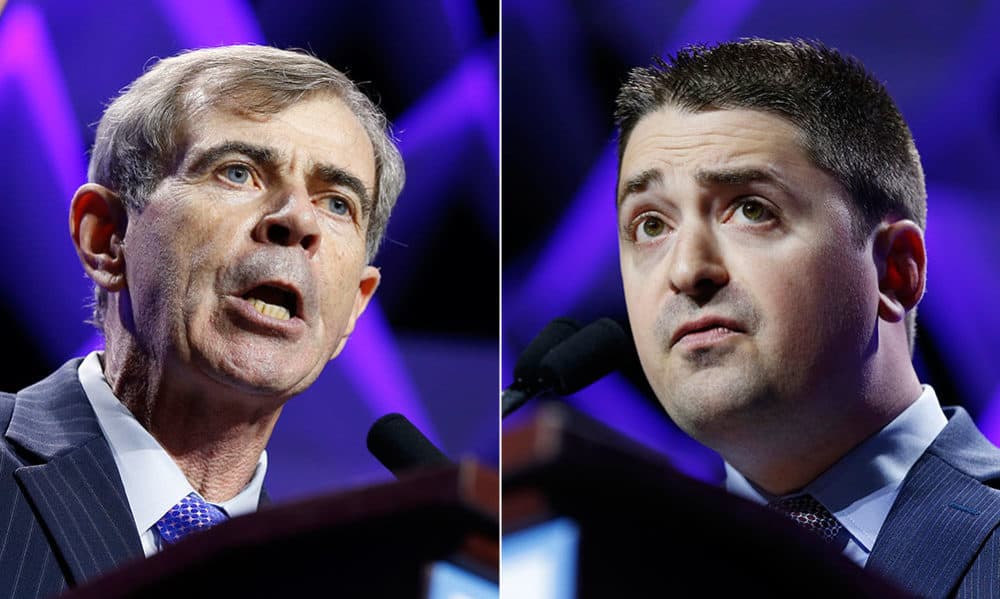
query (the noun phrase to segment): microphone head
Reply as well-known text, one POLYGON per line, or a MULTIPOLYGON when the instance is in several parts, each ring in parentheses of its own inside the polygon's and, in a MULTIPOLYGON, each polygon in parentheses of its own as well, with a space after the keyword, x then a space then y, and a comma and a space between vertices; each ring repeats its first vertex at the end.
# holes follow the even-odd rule
POLYGON ((580 390, 620 367, 629 355, 630 350, 628 337, 621 325, 609 318, 602 318, 582 328, 575 334, 546 353, 539 366, 539 374, 546 385, 559 395, 566 395, 580 390))
POLYGON ((451 463, 449 459, 414 425, 402 414, 391 413, 381 417, 372 424, 367 435, 367 448, 385 467, 398 477, 409 470, 451 463))
POLYGON ((515 385, 519 386, 532 385, 538 382, 539 375, 538 371, 540 363, 547 353, 580 330, 581 326, 576 320, 564 317, 551 320, 520 354, 514 368, 515 385))

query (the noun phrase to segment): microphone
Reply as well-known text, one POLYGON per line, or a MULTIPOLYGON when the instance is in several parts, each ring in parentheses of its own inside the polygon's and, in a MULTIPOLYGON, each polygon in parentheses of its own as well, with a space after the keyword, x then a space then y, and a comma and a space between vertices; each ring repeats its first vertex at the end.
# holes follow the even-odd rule
POLYGON ((557 318, 549 323, 529 344, 519 356, 514 368, 515 385, 525 388, 538 383, 538 369, 542 360, 548 352, 578 332, 582 326, 575 320, 566 318, 557 318))
POLYGON ((549 323, 528 345, 518 358, 514 368, 514 382, 502 392, 502 413, 504 417, 518 408, 529 399, 544 391, 546 386, 540 378, 538 371, 540 363, 547 353, 579 331, 580 325, 577 321, 567 318, 557 318, 549 323))
POLYGON ((414 425, 404 415, 397 413, 389 413, 376 420, 369 429, 366 441, 368 450, 390 471, 397 477, 410 470, 452 463, 448 457, 442 452, 414 425))
MULTIPOLYGON (((553 346, 544 353, 534 371, 534 378, 525 384, 517 381, 502 393, 502 414, 504 418, 517 409, 532 397, 549 391, 559 395, 571 394, 589 385, 618 368, 629 354, 629 348, 627 336, 621 326, 612 319, 603 318, 590 324, 553 346)), ((546 335, 544 330, 535 341, 546 335)))
POLYGON ((563 343, 555 347, 544 356, 539 366, 540 377, 548 383, 553 391, 559 395, 567 395, 580 390, 616 370, 623 364, 630 351, 628 337, 620 324, 609 318, 602 318, 586 326, 563 343))

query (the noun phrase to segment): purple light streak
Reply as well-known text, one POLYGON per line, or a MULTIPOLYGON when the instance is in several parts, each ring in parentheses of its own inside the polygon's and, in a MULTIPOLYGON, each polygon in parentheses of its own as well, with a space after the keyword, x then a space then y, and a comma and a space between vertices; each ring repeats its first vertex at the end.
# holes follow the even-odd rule
MULTIPOLYGON (((977 423, 984 435, 992 442, 996 445, 1000 443, 1000 385, 997 389, 987 401, 978 419, 977 423)), ((943 398, 939 398, 943 404, 949 403, 943 398)))
POLYGON ((77 187, 86 179, 84 143, 75 124, 76 120, 63 77, 41 14, 36 7, 25 3, 12 7, 0 23, 0 82, 12 79, 25 95, 32 110, 30 115, 48 155, 48 162, 54 166, 53 173, 57 178, 66 206, 58 208, 60 215, 67 208, 77 187))
MULTIPOLYGON (((979 422, 985 435, 996 442, 1000 442, 1000 406, 993 399, 1000 391, 995 367, 996 339, 1000 337, 1000 320, 979 316, 995 314, 996 297, 1000 297, 1000 274, 997 270, 995 258, 1000 250, 1000 241, 996 240, 993 223, 981 217, 981 210, 975 208, 989 205, 993 199, 970 197, 966 192, 932 184, 927 184, 930 209, 926 239, 928 261, 927 290, 917 313, 922 325, 935 334, 934 339, 969 404, 980 411, 979 422)), ((943 405, 954 404, 956 399, 938 396, 943 405)))
MULTIPOLYGON (((21 4, 11 8, 0 22, 0 82, 11 80, 27 98, 32 122, 39 133, 38 137, 47 154, 47 160, 56 179, 64 202, 57 208, 49 206, 54 218, 66 219, 66 210, 78 186, 86 180, 86 172, 84 143, 76 126, 76 119, 53 46, 40 11, 32 5, 21 4)), ((74 322, 76 314, 57 314, 49 313, 46 320, 56 323, 74 322)), ((89 347, 104 342, 96 336, 85 345, 89 347)), ((61 351, 49 348, 50 352, 60 354, 68 348, 63 347, 61 351)), ((58 360, 69 359, 69 355, 56 355, 58 360)), ((61 338, 69 338, 64 332, 61 338)))
POLYGON ((470 127, 478 127, 490 142, 490 150, 494 152, 493 157, 498 158, 499 123, 497 118, 498 94, 494 65, 490 59, 478 53, 466 58, 442 81, 426 94, 397 121, 396 130, 401 133, 400 148, 404 154, 421 151, 434 146, 442 137, 470 127))
POLYGON ((693 3, 681 19, 672 34, 673 41, 665 50, 664 54, 671 52, 684 44, 722 41, 730 39, 756 7, 758 0, 701 0, 693 3))
POLYGON ((357 322, 355 330, 342 353, 334 362, 344 376, 350 380, 354 388, 364 399, 376 418, 392 411, 404 414, 432 441, 438 442, 438 436, 413 384, 407 373, 404 362, 381 310, 373 301, 357 322))
POLYGON ((265 43, 265 39, 253 13, 247 4, 241 0, 158 0, 159 7, 180 39, 181 45, 188 48, 199 48, 248 43, 259 44, 265 43))
POLYGON ((615 148, 609 146, 592 169, 572 205, 530 274, 518 291, 517 298, 512 310, 517 319, 519 328, 538 332, 553 317, 569 313, 588 289, 592 288, 606 270, 606 266, 617 257, 616 216, 614 193, 616 170, 615 148))
MULTIPOLYGON (((402 241, 415 238, 428 229, 430 220, 438 218, 454 196, 443 191, 452 179, 450 174, 441 174, 454 165, 461 164, 464 153, 468 151, 470 135, 479 135, 490 152, 492 169, 480 175, 497 180, 499 157, 498 89, 493 59, 481 54, 475 54, 466 58, 397 120, 395 129, 400 138, 400 149, 410 171, 402 199, 390 224, 389 238, 402 241)), ((490 225, 487 229, 495 234, 499 233, 499 203, 496 197, 485 197, 476 207, 483 222, 490 225)), ((468 176, 465 172, 454 176, 468 176)))
POLYGON ((441 8, 444 13, 457 48, 464 50, 471 47, 480 36, 480 29, 478 25, 478 18, 474 11, 475 3, 469 0, 441 0, 441 8))

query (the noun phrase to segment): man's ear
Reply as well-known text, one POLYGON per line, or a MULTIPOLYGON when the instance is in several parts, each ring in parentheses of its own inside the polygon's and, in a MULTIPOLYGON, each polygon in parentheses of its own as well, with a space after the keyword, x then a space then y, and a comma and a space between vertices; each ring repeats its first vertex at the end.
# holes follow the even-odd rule
POLYGON ((915 307, 923 296, 926 282, 926 254, 923 233, 919 226, 909 220, 900 220, 894 222, 881 224, 876 232, 874 251, 879 277, 879 317, 890 322, 897 322, 903 319, 907 311, 915 307))
POLYGON ((362 271, 358 290, 356 294, 355 299, 350 318, 344 332, 339 340, 336 348, 331 356, 331 360, 339 355, 345 346, 348 339, 354 329, 357 320, 365 310, 373 296, 380 282, 380 271, 375 267, 367 264, 362 271))
POLYGON ((103 288, 111 292, 120 291, 125 285, 125 261, 123 239, 127 223, 127 214, 117 195, 106 187, 91 182, 80 187, 75 194, 71 203, 69 224, 71 237, 85 271, 90 278, 103 288))

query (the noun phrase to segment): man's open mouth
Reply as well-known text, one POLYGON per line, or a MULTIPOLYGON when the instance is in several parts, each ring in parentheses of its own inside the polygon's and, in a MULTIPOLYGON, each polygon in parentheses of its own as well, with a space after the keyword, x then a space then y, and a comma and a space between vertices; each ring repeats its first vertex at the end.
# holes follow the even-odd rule
POLYGON ((298 295, 292 291, 268 284, 264 284, 253 288, 241 296, 246 300, 261 314, 280 320, 288 320, 298 315, 298 295))

